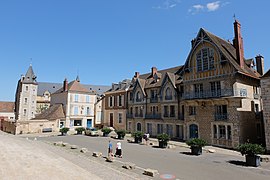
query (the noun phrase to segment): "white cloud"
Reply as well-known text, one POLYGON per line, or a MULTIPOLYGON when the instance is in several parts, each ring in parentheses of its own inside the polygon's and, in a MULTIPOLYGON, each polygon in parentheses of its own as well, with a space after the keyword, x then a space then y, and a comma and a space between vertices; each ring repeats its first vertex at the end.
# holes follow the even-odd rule
POLYGON ((226 2, 217 1, 213 2, 210 2, 206 4, 197 4, 193 5, 189 10, 188 8, 188 13, 192 13, 190 14, 194 15, 201 12, 211 12, 216 11, 222 7, 226 6, 226 5, 230 4, 230 2, 226 2))
POLYGON ((204 6, 199 4, 195 5, 192 6, 192 7, 197 10, 201 10, 204 9, 204 6))
POLYGON ((220 1, 216 1, 216 2, 207 3, 206 8, 207 6, 208 11, 215 11, 219 9, 220 5, 220 1))
POLYGON ((157 6, 151 7, 154 9, 165 9, 166 10, 176 7, 177 5, 178 4, 182 1, 180 0, 164 0, 163 3, 157 6))

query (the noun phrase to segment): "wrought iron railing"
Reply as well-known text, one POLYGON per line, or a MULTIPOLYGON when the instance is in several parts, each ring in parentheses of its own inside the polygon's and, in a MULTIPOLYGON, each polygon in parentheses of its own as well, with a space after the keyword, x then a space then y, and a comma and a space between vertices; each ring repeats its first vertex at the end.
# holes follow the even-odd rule
POLYGON ((227 120, 228 118, 228 114, 226 113, 222 114, 215 114, 215 119, 216 121, 223 120, 227 120))
POLYGON ((242 89, 237 88, 239 89, 222 89, 214 91, 208 90, 210 91, 206 91, 194 92, 196 91, 190 92, 185 92, 183 96, 184 99, 201 99, 210 98, 227 97, 231 96, 238 97, 247 97, 247 91, 248 90, 240 88, 242 89))
POLYGON ((145 114, 145 119, 161 119, 161 114, 159 113, 155 114, 145 114))

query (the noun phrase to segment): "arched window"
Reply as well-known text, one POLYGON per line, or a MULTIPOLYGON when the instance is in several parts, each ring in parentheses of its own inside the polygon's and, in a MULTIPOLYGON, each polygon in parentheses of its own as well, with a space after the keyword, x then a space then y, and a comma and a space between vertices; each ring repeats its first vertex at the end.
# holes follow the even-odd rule
POLYGON ((189 127, 189 134, 190 136, 188 137, 193 138, 198 138, 198 126, 195 124, 191 124, 189 127))
POLYGON ((136 94, 136 102, 140 102, 141 100, 141 94, 139 90, 136 94))
POLYGON ((171 88, 168 87, 165 92, 165 100, 171 100, 172 98, 172 92, 171 88))
POLYGON ((204 71, 214 69, 214 50, 210 48, 204 48, 200 50, 199 50, 197 54, 196 55, 197 70, 198 72, 200 71, 204 71))
POLYGON ((137 131, 141 131, 142 130, 141 125, 141 123, 137 123, 137 131))

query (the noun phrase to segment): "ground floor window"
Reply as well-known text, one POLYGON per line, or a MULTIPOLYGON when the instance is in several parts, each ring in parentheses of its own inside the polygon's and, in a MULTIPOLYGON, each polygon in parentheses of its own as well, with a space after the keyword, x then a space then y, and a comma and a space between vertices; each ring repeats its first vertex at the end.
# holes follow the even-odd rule
POLYGON ((128 130, 131 131, 132 122, 128 122, 128 130))
POLYGON ((137 123, 137 131, 141 131, 142 130, 141 123, 137 123))
POLYGON ((82 126, 82 120, 74 120, 74 126, 82 126))
POLYGON ((167 124, 166 127, 167 132, 166 132, 171 138, 173 135, 173 126, 171 124, 167 124))
POLYGON ((122 113, 119 113, 118 116, 118 123, 122 123, 122 113))
POLYGON ((157 124, 157 134, 162 134, 163 132, 163 124, 157 124))
POLYGON ((152 135, 152 124, 151 123, 147 123, 147 133, 151 135, 152 135))
POLYGON ((220 125, 218 126, 219 128, 219 138, 226 138, 226 130, 224 125, 220 125))
POLYGON ((213 127, 213 138, 216 139, 222 139, 231 140, 232 138, 232 132, 231 125, 221 124, 214 124, 213 127))

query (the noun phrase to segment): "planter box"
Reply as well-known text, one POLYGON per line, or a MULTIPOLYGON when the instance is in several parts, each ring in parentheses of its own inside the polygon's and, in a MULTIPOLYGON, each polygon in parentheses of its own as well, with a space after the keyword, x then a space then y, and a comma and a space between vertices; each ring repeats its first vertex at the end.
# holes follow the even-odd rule
POLYGON ((134 140, 135 138, 135 143, 141 143, 142 141, 142 137, 135 137, 134 140))
POLYGON ((257 167, 260 166, 260 156, 254 155, 255 156, 251 155, 246 155, 246 165, 249 166, 257 167))
POLYGON ((167 141, 159 141, 159 148, 166 148, 167 146, 167 141))
POLYGON ((194 155, 201 155, 202 153, 202 147, 192 146, 191 147, 191 154, 194 155))

